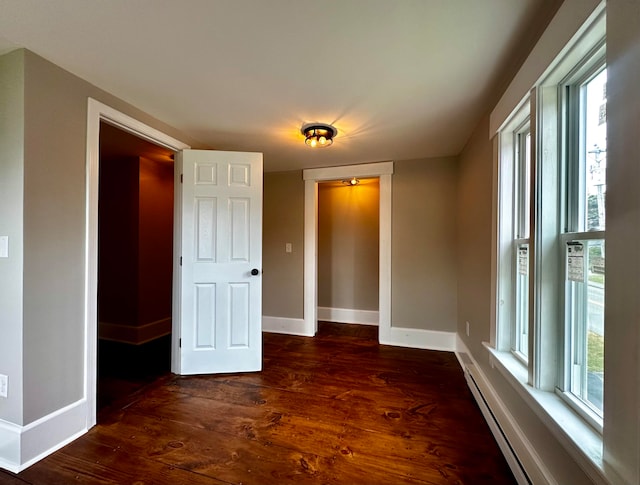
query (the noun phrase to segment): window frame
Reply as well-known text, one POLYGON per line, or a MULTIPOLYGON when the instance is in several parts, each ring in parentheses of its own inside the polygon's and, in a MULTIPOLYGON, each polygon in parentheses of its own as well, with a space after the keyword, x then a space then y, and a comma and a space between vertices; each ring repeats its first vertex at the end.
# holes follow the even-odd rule
MULTIPOLYGON (((527 385, 538 391, 548 392, 559 396, 571 410, 598 433, 602 433, 602 419, 591 409, 567 390, 570 368, 567 363, 570 353, 570 335, 566 326, 566 281, 564 248, 568 239, 587 239, 604 239, 604 234, 598 231, 571 233, 566 232, 568 220, 578 220, 580 213, 573 208, 567 213, 569 198, 579 195, 580 187, 570 180, 580 180, 576 173, 567 171, 568 150, 577 150, 579 135, 579 119, 574 116, 580 107, 579 101, 571 100, 572 105, 566 102, 566 89, 579 89, 580 83, 595 76, 605 64, 605 37, 596 21, 584 34, 583 38, 567 51, 520 103, 498 133, 498 256, 495 346, 497 351, 511 353, 527 373, 527 385), (531 189, 529 235, 529 351, 528 360, 514 352, 512 346, 515 324, 515 277, 517 273, 517 262, 514 253, 518 240, 513 238, 516 223, 513 216, 514 204, 518 202, 515 192, 516 154, 514 136, 525 123, 529 119, 532 140, 531 149, 531 189), (537 153, 545 154, 541 160, 537 153)), ((574 171, 580 167, 569 167, 574 171)))
MULTIPOLYGON (((518 272, 517 261, 517 248, 520 241, 529 242, 529 238, 516 238, 516 234, 521 233, 522 227, 517 228, 518 223, 516 214, 520 211, 515 209, 517 197, 516 188, 518 181, 522 176, 516 168, 516 160, 518 152, 517 136, 525 131, 531 131, 531 99, 528 95, 521 103, 510 120, 498 134, 499 152, 498 189, 498 197, 500 201, 498 205, 498 220, 503 223, 498 226, 499 256, 499 267, 498 280, 502 283, 498 285, 497 326, 496 345, 499 350, 511 352, 524 368, 529 360, 515 350, 515 340, 517 332, 515 323, 516 309, 515 301, 516 295, 516 280, 518 272), (501 322, 509 322, 509 325, 501 325, 501 322)), ((529 273, 531 266, 531 257, 529 253, 529 273)), ((516 205, 521 206, 520 201, 516 205)))
POLYGON ((561 216, 561 225, 558 236, 559 240, 559 256, 562 262, 562 278, 565 287, 560 301, 562 354, 559 360, 556 392, 571 408, 600 433, 603 432, 603 411, 599 412, 591 404, 574 394, 573 389, 575 373, 574 364, 574 353, 573 298, 583 298, 585 295, 572 297, 575 285, 569 283, 565 262, 566 256, 564 252, 569 242, 600 240, 606 243, 606 230, 588 230, 585 226, 587 206, 586 202, 583 172, 585 161, 581 148, 584 143, 585 132, 582 122, 584 115, 584 86, 606 69, 605 38, 598 41, 582 60, 558 85, 559 111, 561 118, 559 127, 562 137, 560 170, 562 183, 560 212, 561 216))
POLYGON ((530 115, 527 115, 524 121, 512 131, 513 141, 513 171, 514 175, 512 184, 514 195, 513 211, 512 240, 513 247, 511 257, 514 261, 511 302, 513 306, 511 319, 510 352, 526 366, 528 364, 529 348, 530 313, 529 309, 530 295, 529 289, 530 285, 530 215, 532 191, 532 150, 531 146, 533 139, 530 115), (521 292, 521 283, 526 278, 521 278, 519 256, 519 250, 525 244, 527 248, 527 278, 525 290, 521 292), (526 304, 526 312, 522 311, 521 304, 526 304), (526 342, 522 342, 523 334, 527 337, 526 342))
MULTIPOLYGON (((503 145, 506 130, 525 101, 535 107, 531 112, 531 122, 538 134, 533 145, 533 161, 537 160, 537 153, 543 153, 547 163, 536 167, 534 180, 543 179, 560 180, 562 173, 558 166, 561 149, 561 141, 558 129, 560 108, 557 84, 606 36, 607 5, 601 1, 597 6, 584 6, 578 25, 567 30, 555 29, 554 34, 563 36, 555 51, 544 57, 545 50, 529 56, 490 116, 489 135, 493 140, 494 160, 493 232, 491 325, 489 342, 482 342, 488 354, 490 368, 496 370, 507 385, 512 387, 524 404, 558 440, 564 449, 588 475, 594 483, 603 484, 621 483, 618 467, 608 462, 606 442, 611 442, 612 433, 619 433, 625 426, 609 419, 603 423, 604 432, 597 430, 557 393, 555 386, 561 363, 556 351, 564 343, 558 321, 560 313, 559 298, 553 306, 553 291, 545 302, 552 306, 538 305, 529 310, 534 313, 535 333, 529 335, 533 350, 527 367, 508 350, 509 338, 505 333, 508 301, 504 299, 508 293, 511 262, 503 257, 507 249, 504 234, 506 203, 511 203, 512 197, 505 189, 504 179, 511 174, 505 169, 503 145), (556 341, 542 346, 545 338, 556 341)), ((535 285, 541 285, 540 275, 542 270, 551 270, 544 276, 553 279, 560 263, 557 238, 560 221, 556 216, 555 221, 543 220, 540 228, 532 229, 532 252, 551 256, 530 261, 530 270, 536 272, 535 285), (556 245, 547 237, 555 233, 556 245), (556 251, 544 251, 546 244, 556 251)), ((535 195, 532 211, 538 212, 560 202, 560 193, 547 190, 535 195)), ((611 419, 613 410, 634 411, 620 403, 608 403, 604 415, 611 419)), ((618 374, 613 374, 608 388, 622 381, 618 374)), ((562 4, 560 12, 571 12, 568 5, 562 4)), ((570 8, 583 6, 579 1, 570 8)), ((552 39, 551 35, 545 32, 546 40, 552 39)), ((607 309, 608 316, 615 310, 607 309)), ((635 457, 624 455, 630 460, 635 457)))

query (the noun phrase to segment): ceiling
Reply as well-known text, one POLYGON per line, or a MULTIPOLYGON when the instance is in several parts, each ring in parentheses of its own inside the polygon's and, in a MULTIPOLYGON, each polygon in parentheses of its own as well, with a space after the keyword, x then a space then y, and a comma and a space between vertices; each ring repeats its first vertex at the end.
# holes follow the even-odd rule
POLYGON ((0 53, 22 46, 160 119, 213 149, 263 152, 266 171, 274 171, 379 161, 458 155, 483 114, 491 107, 497 84, 512 67, 508 63, 542 17, 554 0, 309 0, 120 0, 98 1, 76 0, 0 0, 0 53), (306 122, 332 123, 339 131, 332 147, 312 149, 305 145, 299 128, 306 122))
POLYGON ((135 158, 142 157, 160 163, 174 163, 174 153, 168 149, 150 142, 146 140, 124 131, 105 122, 100 122, 100 155, 101 161, 112 159, 135 158))

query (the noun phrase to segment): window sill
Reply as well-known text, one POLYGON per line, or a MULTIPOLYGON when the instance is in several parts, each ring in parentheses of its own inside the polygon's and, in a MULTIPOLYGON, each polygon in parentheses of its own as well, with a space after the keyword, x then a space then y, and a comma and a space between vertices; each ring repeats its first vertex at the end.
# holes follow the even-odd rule
POLYGON ((602 435, 587 423, 560 397, 553 392, 541 391, 527 384, 528 378, 526 367, 509 352, 498 351, 486 342, 482 342, 490 355, 490 363, 492 367, 496 367, 506 380, 518 393, 525 402, 546 426, 570 455, 575 459, 577 464, 587 473, 594 483, 608 485, 618 482, 612 469, 604 464, 603 457, 603 446, 602 435))

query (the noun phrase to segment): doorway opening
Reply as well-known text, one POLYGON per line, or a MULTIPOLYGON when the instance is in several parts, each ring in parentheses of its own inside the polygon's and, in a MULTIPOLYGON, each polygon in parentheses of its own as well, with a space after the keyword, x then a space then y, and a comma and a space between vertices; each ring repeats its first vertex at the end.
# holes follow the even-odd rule
POLYGON ((379 304, 379 214, 380 186, 378 177, 320 182, 318 186, 318 302, 317 318, 319 322, 331 322, 352 325, 348 332, 354 336, 363 335, 378 340, 379 304))
MULTIPOLYGON (((86 404, 84 409, 87 429, 95 425, 97 416, 98 340, 98 265, 99 247, 98 243, 100 147, 100 127, 103 122, 169 150, 174 153, 190 148, 188 145, 164 133, 90 97, 87 103, 87 149, 86 156, 87 162, 86 185, 86 245, 85 278, 85 341, 84 348, 85 358, 84 371, 85 377, 84 396, 86 404)), ((180 243, 179 239, 181 220, 179 169, 174 167, 174 217, 173 285, 174 290, 180 279, 179 259, 175 255, 180 253, 180 243)), ((172 370, 178 368, 176 363, 179 359, 179 331, 181 326, 179 309, 176 303, 179 292, 173 290, 171 345, 172 370)))
POLYGON ((102 121, 99 132, 98 247, 97 303, 98 336, 97 349, 97 406, 99 410, 122 401, 138 389, 169 373, 171 369, 171 356, 174 207, 174 152, 102 121))
POLYGON ((304 247, 304 327, 303 334, 312 336, 316 334, 318 329, 318 237, 318 186, 320 182, 358 178, 377 178, 379 182, 379 218, 378 323, 378 342, 384 344, 392 342, 391 311, 391 210, 393 162, 379 162, 375 163, 303 170, 303 178, 305 182, 304 247))

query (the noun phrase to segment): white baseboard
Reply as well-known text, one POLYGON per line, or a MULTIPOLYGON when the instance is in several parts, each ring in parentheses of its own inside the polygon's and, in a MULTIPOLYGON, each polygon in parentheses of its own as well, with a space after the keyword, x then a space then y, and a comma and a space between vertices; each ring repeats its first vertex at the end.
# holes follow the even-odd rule
POLYGON ((471 363, 475 364, 475 360, 473 360, 469 351, 464 342, 458 333, 456 333, 456 341, 455 354, 460 364, 463 371, 465 370, 467 363, 471 363))
POLYGON ((99 322, 98 326, 99 338, 101 339, 137 345, 142 344, 163 336, 171 334, 172 328, 172 318, 169 317, 142 325, 137 326, 111 323, 107 322, 99 322))
POLYGON ((379 312, 376 311, 325 307, 317 307, 317 316, 318 320, 323 321, 342 323, 373 325, 378 325, 379 321, 379 312))
POLYGON ((304 319, 281 317, 262 316, 262 330, 265 332, 277 333, 301 336, 314 336, 313 333, 309 333, 305 328, 305 324, 304 319))
POLYGON ((456 332, 449 332, 418 329, 394 327, 384 330, 381 326, 379 338, 381 344, 421 349, 445 351, 455 351, 456 339, 456 332))
POLYGON ((20 456, 20 436, 21 426, 1 420, 0 421, 0 468, 8 470, 14 473, 18 473, 21 470, 19 466, 21 461, 20 456))
POLYGON ((79 437, 87 431, 87 401, 82 399, 33 422, 27 425, 22 426, 0 420, 0 467, 15 473, 18 473, 79 437))
POLYGON ((519 485, 527 485, 531 483, 545 485, 557 485, 557 483, 518 424, 515 418, 475 361, 461 338, 457 334, 456 345, 456 355, 463 370, 469 387, 489 426, 519 485))

